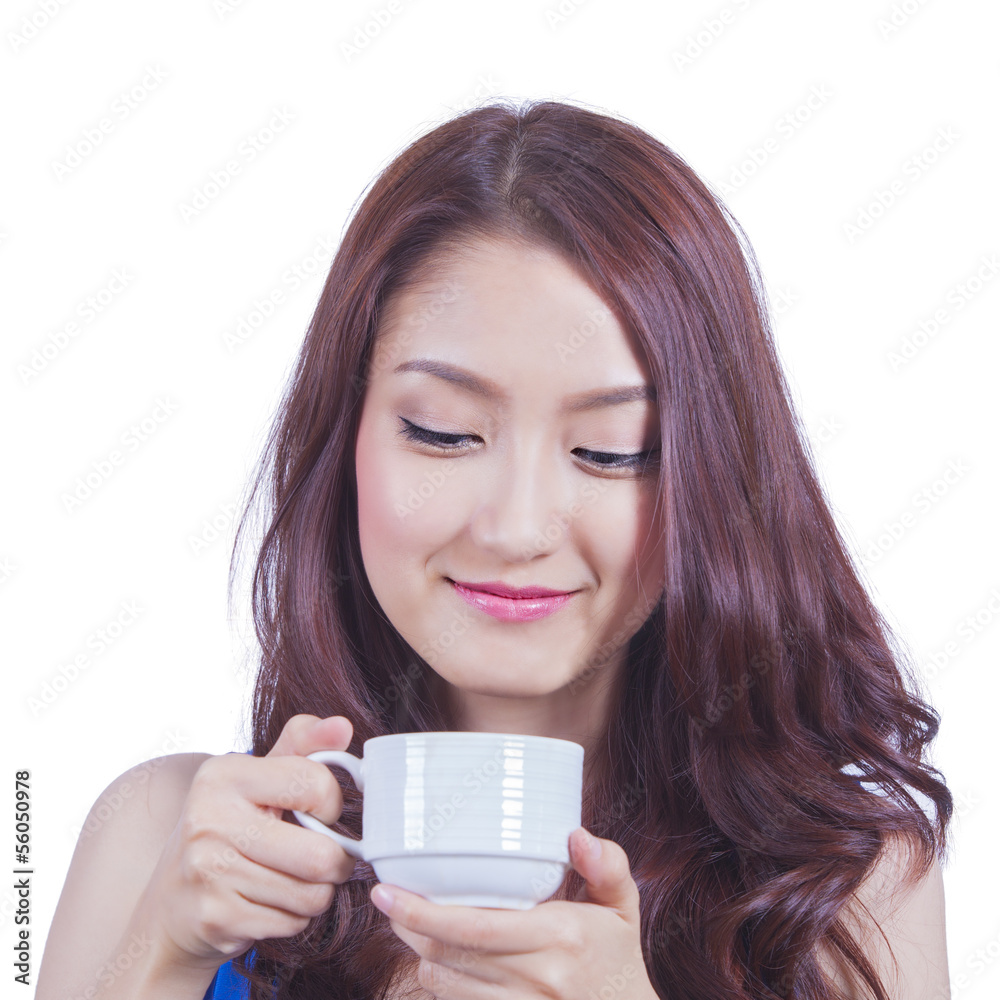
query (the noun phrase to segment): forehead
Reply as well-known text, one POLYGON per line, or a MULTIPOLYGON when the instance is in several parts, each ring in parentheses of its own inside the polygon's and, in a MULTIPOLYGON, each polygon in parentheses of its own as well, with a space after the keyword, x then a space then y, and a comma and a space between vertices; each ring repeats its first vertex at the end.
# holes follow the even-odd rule
POLYGON ((420 357, 431 357, 490 375, 496 382, 514 387, 530 375, 570 390, 623 381, 648 382, 648 370, 638 346, 587 279, 561 255, 544 247, 509 241, 480 241, 450 252, 423 271, 417 281, 388 297, 377 327, 379 348, 394 359, 394 365, 383 366, 383 374, 414 379, 422 376, 396 374, 398 363, 420 357))

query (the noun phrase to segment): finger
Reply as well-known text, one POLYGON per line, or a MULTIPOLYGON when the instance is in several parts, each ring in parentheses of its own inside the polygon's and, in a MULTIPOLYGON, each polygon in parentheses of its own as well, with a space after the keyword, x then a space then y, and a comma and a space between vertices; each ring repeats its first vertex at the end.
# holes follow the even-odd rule
POLYGON ((307 829, 264 813, 257 813, 262 827, 259 835, 257 824, 251 822, 243 829, 241 838, 234 841, 247 859, 264 867, 287 873, 291 876, 307 882, 341 884, 349 880, 355 869, 356 859, 330 838, 318 832, 307 829))
POLYGON ((235 881, 237 893, 249 902, 300 916, 312 917, 325 912, 331 906, 336 890, 332 882, 303 880, 285 872, 267 867, 240 855, 222 870, 215 865, 206 877, 209 881, 227 874, 235 881))
POLYGON ((553 936, 551 924, 556 915, 554 905, 522 911, 466 906, 438 904, 392 884, 386 887, 394 897, 388 908, 379 903, 373 889, 372 902, 401 927, 454 949, 494 955, 513 955, 534 952, 553 936))
POLYGON ((312 813, 324 823, 333 823, 340 817, 343 807, 342 791, 333 771, 325 764, 294 755, 258 758, 239 755, 223 755, 205 762, 193 778, 192 790, 200 800, 212 804, 236 796, 261 807, 270 807, 276 816, 280 816, 279 810, 298 810, 312 813))
POLYGON ((577 896, 577 901, 589 902, 616 910, 625 919, 631 921, 639 916, 639 892, 631 873, 628 858, 623 848, 613 840, 594 837, 584 827, 579 827, 570 835, 570 850, 573 867, 586 881, 577 896), (596 857, 592 848, 595 844, 600 849, 596 857))
POLYGON ((334 883, 306 881, 248 861, 248 879, 238 892, 248 901, 304 916, 315 916, 325 912, 332 904, 336 890, 334 883))
POLYGON ((395 934, 418 955, 433 965, 434 981, 431 994, 436 997, 460 996, 472 997, 474 985, 509 982, 511 978, 510 966, 514 963, 523 962, 522 958, 515 956, 498 955, 450 946, 410 930, 395 921, 390 921, 390 925, 395 934))
POLYGON ((311 714, 298 714, 289 719, 285 724, 275 744, 266 756, 273 757, 289 755, 306 756, 315 751, 323 749, 347 750, 353 736, 353 725, 345 716, 334 716, 323 719, 311 714))
POLYGON ((304 931, 308 926, 312 918, 304 915, 293 914, 283 909, 263 906, 245 900, 240 906, 237 925, 230 931, 216 924, 209 925, 211 942, 221 951, 233 957, 246 950, 248 938, 250 942, 273 938, 291 937, 304 931))
POLYGON ((339 817, 339 789, 328 768, 317 762, 291 757, 268 760, 224 756, 206 760, 194 778, 183 818, 183 839, 209 853, 208 861, 215 862, 217 855, 232 859, 236 852, 276 870, 286 870, 301 878, 314 881, 345 881, 353 871, 353 860, 329 837, 281 819, 281 808, 297 808, 324 813, 323 798, 336 802, 333 809, 339 817), (301 776, 295 777, 296 770, 315 780, 296 796, 289 790, 302 785, 301 776), (218 826, 220 816, 225 817, 225 827, 218 826))

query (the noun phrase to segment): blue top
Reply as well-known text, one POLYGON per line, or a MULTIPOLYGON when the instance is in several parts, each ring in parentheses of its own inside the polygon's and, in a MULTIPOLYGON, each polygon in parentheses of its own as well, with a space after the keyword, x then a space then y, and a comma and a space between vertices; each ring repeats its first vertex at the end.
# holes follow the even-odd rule
MULTIPOLYGON (((233 961, 229 960, 219 967, 205 995, 204 1000, 249 1000, 250 994, 250 982, 233 968, 233 961)), ((251 949, 248 957, 252 959, 255 950, 251 949)))

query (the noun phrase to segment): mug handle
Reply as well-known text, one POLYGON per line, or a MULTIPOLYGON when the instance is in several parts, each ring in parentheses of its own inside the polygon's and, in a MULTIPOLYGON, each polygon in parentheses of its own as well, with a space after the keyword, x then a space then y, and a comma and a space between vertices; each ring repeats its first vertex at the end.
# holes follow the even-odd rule
MULTIPOLYGON (((331 829, 311 814, 292 809, 293 814, 302 825, 330 837, 350 855, 361 860, 367 860, 363 838, 357 840, 345 836, 331 829)), ((363 793, 364 783, 363 760, 345 751, 331 750, 320 750, 307 755, 308 759, 315 760, 322 763, 339 765, 350 773, 357 788, 363 793)))

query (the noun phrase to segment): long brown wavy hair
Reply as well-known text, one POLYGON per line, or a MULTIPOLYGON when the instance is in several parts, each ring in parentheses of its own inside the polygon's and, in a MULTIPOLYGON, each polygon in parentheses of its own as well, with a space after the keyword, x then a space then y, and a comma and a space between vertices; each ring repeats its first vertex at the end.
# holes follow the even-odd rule
MULTIPOLYGON (((346 228, 283 396, 241 516, 230 568, 230 601, 240 545, 256 500, 267 512, 252 579, 252 607, 261 652, 252 706, 253 753, 265 755, 293 714, 344 715, 353 722, 352 754, 371 736, 450 727, 429 666, 387 621, 368 583, 359 546, 354 460, 355 435, 386 298, 428 272, 447 250, 476 237, 513 237, 558 250, 590 280, 645 353, 659 402, 666 583, 658 605, 620 632, 627 656, 597 768, 584 790, 582 825, 625 849, 641 896, 643 959, 656 992, 672 999, 837 998, 816 957, 820 944, 847 960, 880 1000, 886 989, 838 914, 872 867, 890 833, 912 841, 911 877, 920 877, 945 849, 953 797, 924 751, 938 731, 939 715, 919 694, 912 660, 870 598, 828 507, 776 353, 759 265, 738 222, 678 154, 629 121, 564 102, 499 100, 448 119, 409 145, 377 177, 346 228), (850 763, 887 793, 875 795, 840 769, 850 763), (912 789, 934 801, 934 823, 925 815, 912 789)), ((254 1000, 269 997, 276 976, 279 996, 381 1000, 393 979, 420 961, 368 899, 375 871, 360 860, 328 910, 296 937, 258 941, 251 971, 245 954, 234 964, 251 978, 254 1000)), ((341 771, 345 807, 335 829, 354 838, 361 835, 361 795, 341 771)), ((584 880, 570 868, 554 899, 574 899, 584 880)), ((613 651, 601 650, 584 669, 598 669, 613 651)))

